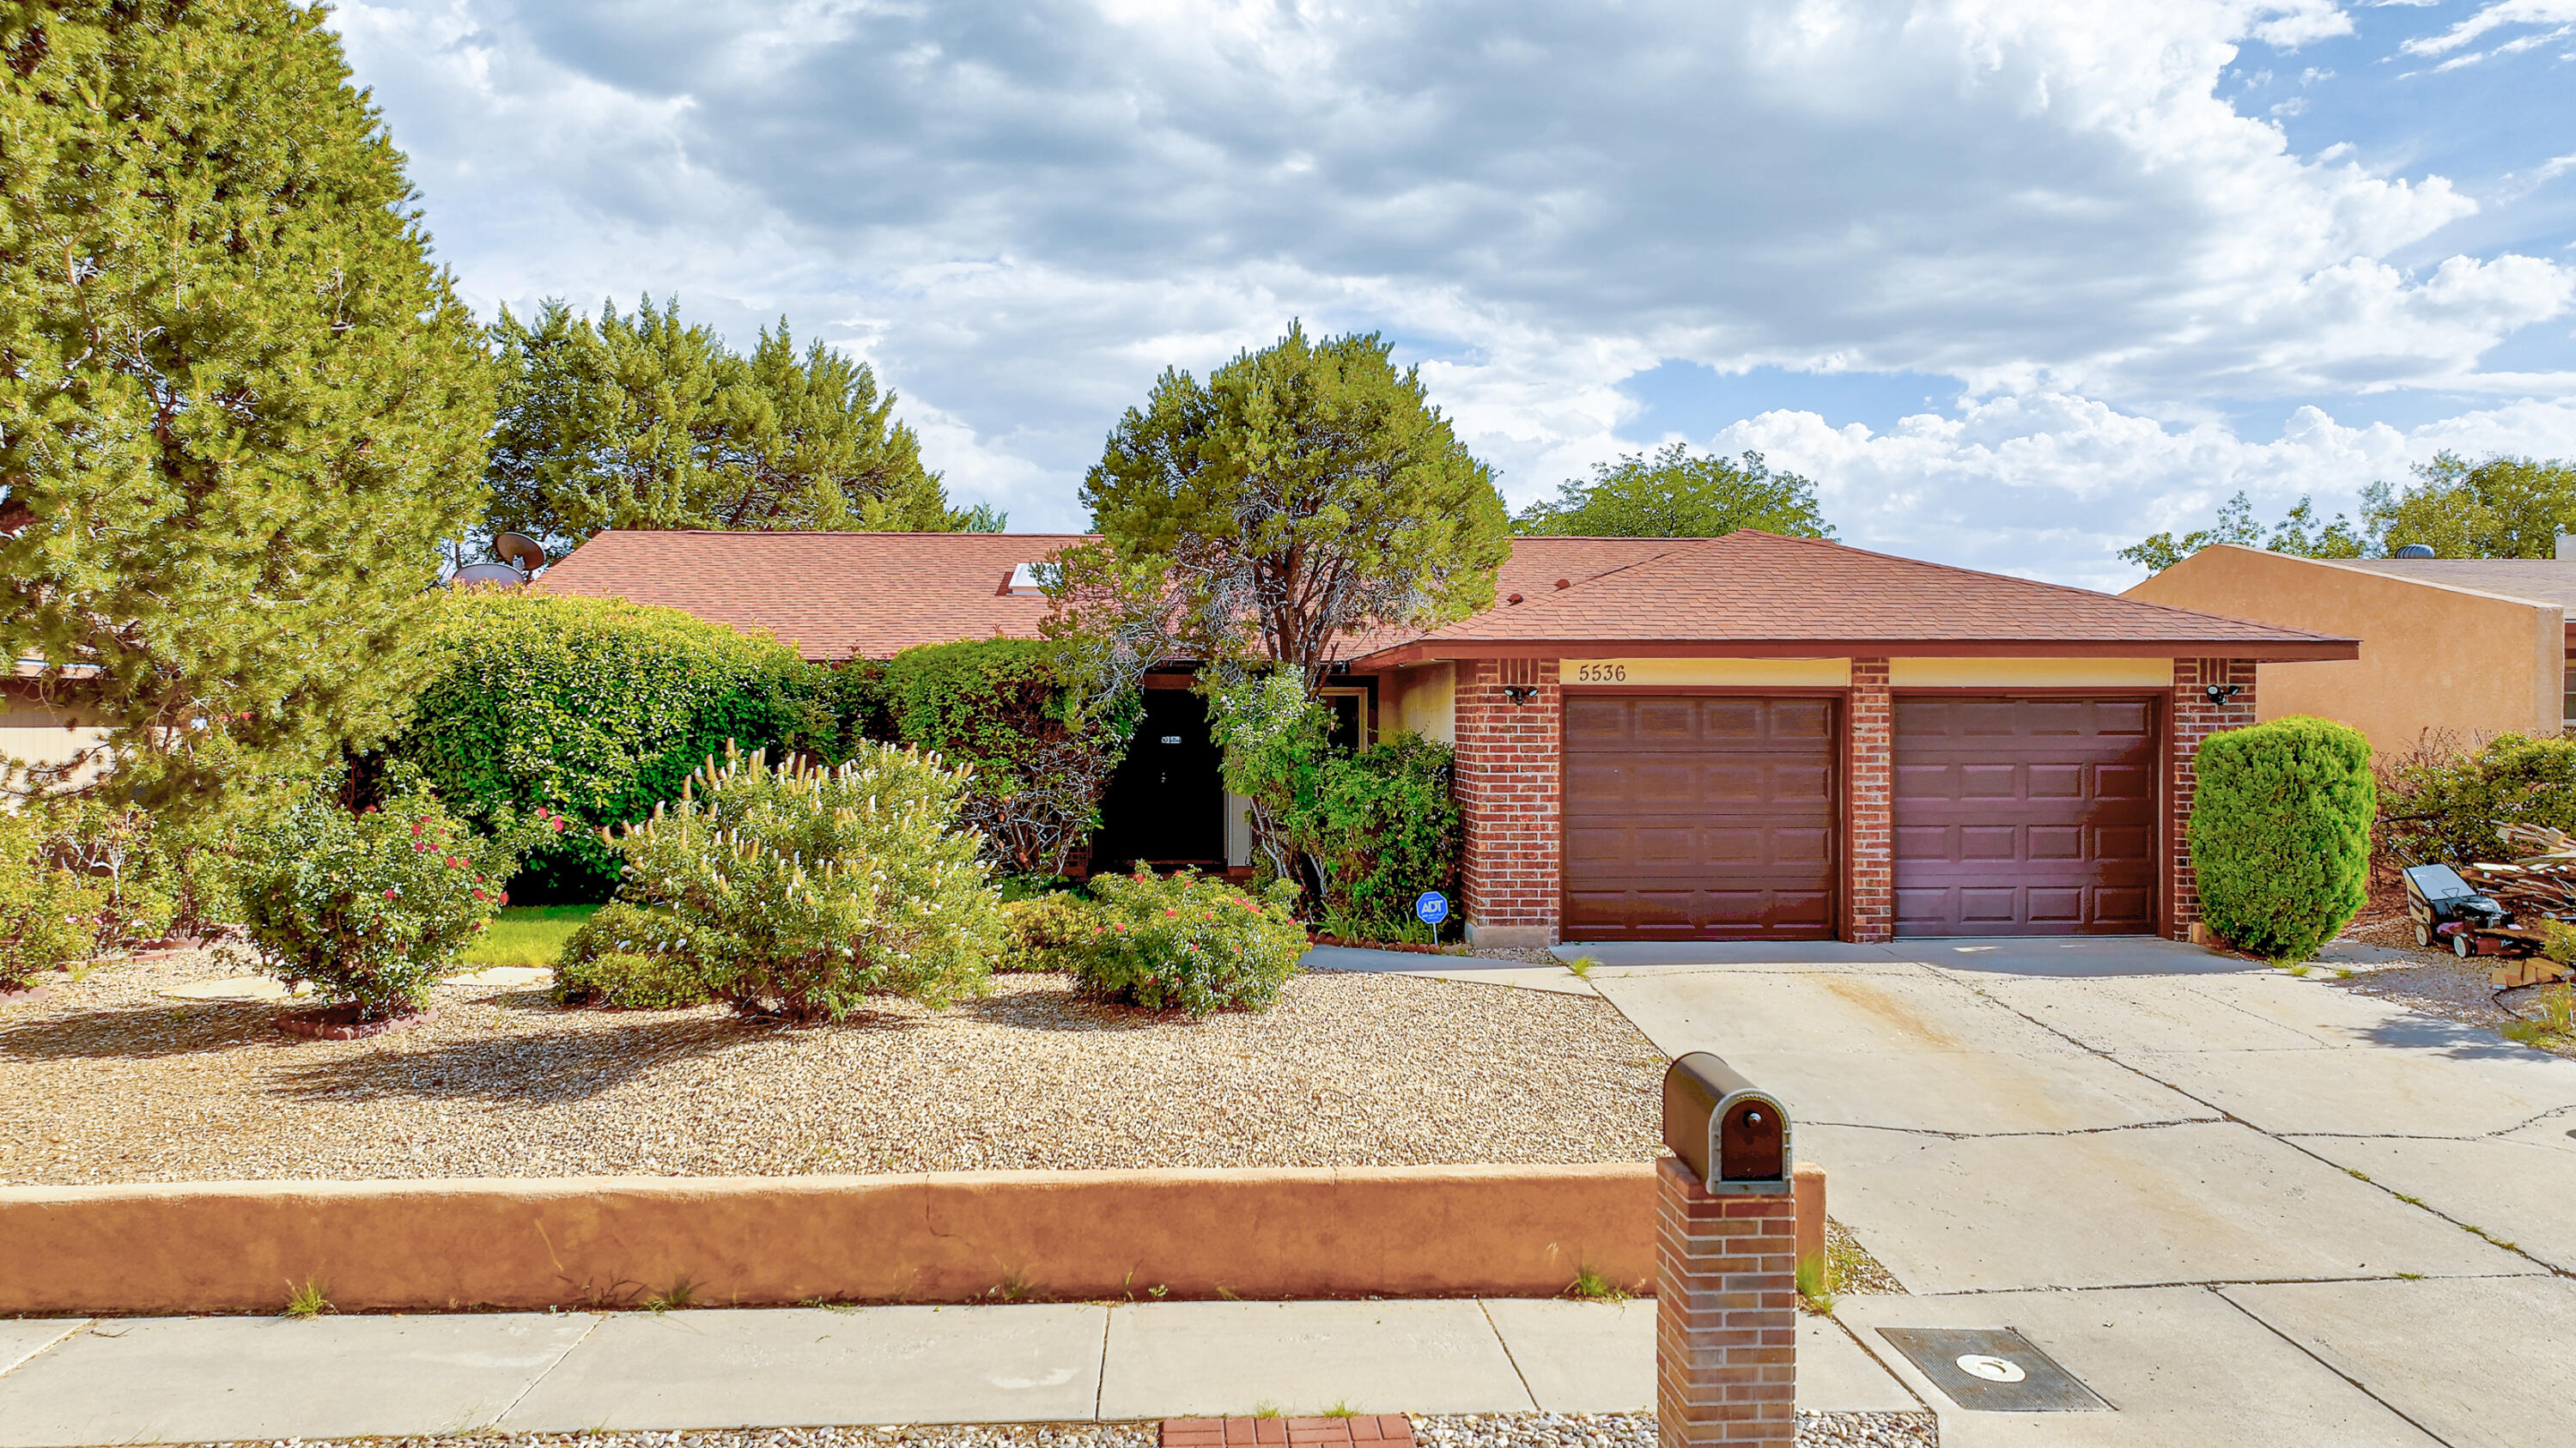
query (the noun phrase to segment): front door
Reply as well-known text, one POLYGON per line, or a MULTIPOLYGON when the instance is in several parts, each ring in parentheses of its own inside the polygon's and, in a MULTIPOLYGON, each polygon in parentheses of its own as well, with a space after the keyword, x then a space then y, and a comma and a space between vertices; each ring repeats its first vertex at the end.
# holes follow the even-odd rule
POLYGON ((1137 863, 1223 865, 1223 792, 1219 751, 1213 741, 1204 699, 1187 689, 1150 689, 1144 692, 1145 715, 1104 797, 1101 829, 1095 837, 1092 858, 1094 870, 1123 870, 1137 863))

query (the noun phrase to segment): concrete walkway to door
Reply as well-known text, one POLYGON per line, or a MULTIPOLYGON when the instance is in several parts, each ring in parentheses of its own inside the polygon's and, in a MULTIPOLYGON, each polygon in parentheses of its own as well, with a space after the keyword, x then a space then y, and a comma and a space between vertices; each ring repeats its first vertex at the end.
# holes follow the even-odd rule
POLYGON ((1828 1168, 1833 1212, 1912 1294, 1844 1297, 1836 1315, 1942 1415, 1942 1443, 2556 1445, 2576 1439, 2576 1234, 2576 1063, 2511 1045, 2487 1032, 2179 944, 2149 939, 1916 940, 1889 946, 1590 946, 1592 984, 1667 1053, 1712 1050, 1785 1099, 1798 1155, 1828 1168), (2009 1413, 1965 1410, 1894 1349, 1882 1329, 2015 1328, 2109 1403, 2111 1412, 2009 1413))

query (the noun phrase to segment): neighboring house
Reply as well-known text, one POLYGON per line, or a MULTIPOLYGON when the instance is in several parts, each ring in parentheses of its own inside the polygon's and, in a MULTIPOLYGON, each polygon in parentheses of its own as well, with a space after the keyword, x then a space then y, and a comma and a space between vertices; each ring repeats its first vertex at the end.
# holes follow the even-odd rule
MULTIPOLYGON (((2354 658, 2354 640, 1746 530, 1716 539, 1516 538, 1492 610, 1426 634, 1381 633, 1351 641, 1347 670, 1329 680, 1352 738, 1410 728, 1454 745, 1466 834, 1462 909, 1472 939, 1495 945, 1627 940, 2186 932, 2198 913, 2182 834, 2199 740, 2254 718, 2257 663, 2354 658)), ((1064 535, 599 534, 535 586, 672 606, 795 641, 809 658, 883 657, 915 643, 1034 633, 1047 608, 1023 567, 1078 539, 1064 535)), ((1150 680, 1148 720, 1107 804, 1102 858, 1242 859, 1185 668, 1150 680)))
MULTIPOLYGON (((89 707, 81 680, 89 666, 74 666, 69 680, 58 680, 49 692, 36 681, 43 664, 38 659, 17 661, 11 677, 0 679, 0 757, 33 766, 60 765, 102 745, 108 733, 94 708, 89 707)), ((101 766, 94 761, 66 781, 75 784, 93 777, 101 766)))
POLYGON ((2505 731, 2554 734, 2576 722, 2576 690, 2568 666, 2576 636, 2567 612, 2576 605, 2576 538, 2561 538, 2558 559, 2407 558, 2316 560, 2229 545, 2209 547, 2128 590, 2127 597, 2358 638, 2359 656, 2345 661, 2265 663, 2260 672, 2258 718, 2310 713, 2359 727, 2382 756, 2415 750, 2429 732, 2468 742, 2505 731))

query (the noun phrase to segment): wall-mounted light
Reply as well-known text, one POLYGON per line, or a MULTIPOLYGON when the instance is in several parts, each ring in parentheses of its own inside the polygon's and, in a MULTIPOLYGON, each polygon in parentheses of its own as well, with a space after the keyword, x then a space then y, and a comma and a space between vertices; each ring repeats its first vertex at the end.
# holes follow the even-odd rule
POLYGON ((1538 691, 1538 686, 1525 684, 1503 686, 1503 691, 1514 705, 1527 705, 1535 696, 1538 691))
POLYGON ((2204 693, 2212 705, 2219 705, 2241 692, 2242 685, 2232 684, 2211 684, 2204 687, 2204 693))

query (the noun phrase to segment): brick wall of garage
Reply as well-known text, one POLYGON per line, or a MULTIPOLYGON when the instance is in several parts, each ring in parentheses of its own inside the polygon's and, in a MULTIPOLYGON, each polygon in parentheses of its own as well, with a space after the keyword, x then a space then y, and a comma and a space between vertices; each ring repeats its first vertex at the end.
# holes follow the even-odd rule
POLYGON ((2189 847, 2188 824, 2196 789, 2196 754, 2202 742, 2215 733, 2256 723, 2256 662, 2226 659, 2176 659, 2167 739, 2166 830, 2167 867, 2164 884, 2166 935, 2184 940, 2201 917, 2189 847), (2205 690, 2209 684, 2234 684, 2239 692, 2221 703, 2212 703, 2205 690))

